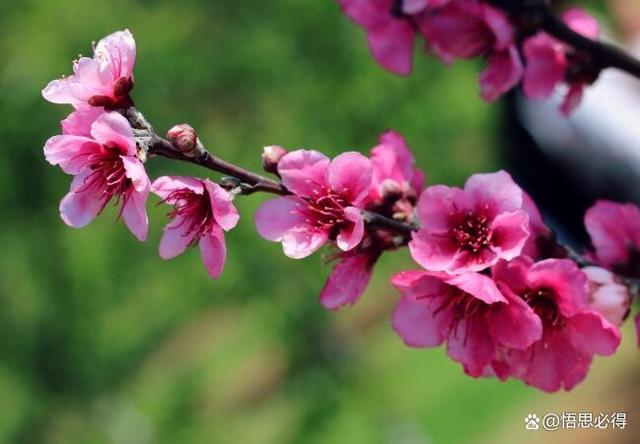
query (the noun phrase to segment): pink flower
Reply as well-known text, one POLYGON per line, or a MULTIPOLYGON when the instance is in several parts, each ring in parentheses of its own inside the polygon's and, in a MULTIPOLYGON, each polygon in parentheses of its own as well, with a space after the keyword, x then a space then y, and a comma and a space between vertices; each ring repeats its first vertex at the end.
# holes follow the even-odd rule
POLYGON ((159 254, 164 259, 170 259, 183 253, 188 246, 199 245, 203 262, 210 276, 215 279, 219 277, 223 269, 226 256, 226 248, 224 236, 224 232, 232 229, 238 224, 239 216, 228 192, 208 179, 199 179, 188 177, 175 177, 163 176, 154 181, 151 187, 151 191, 160 197, 166 203, 175 207, 169 214, 171 221, 165 226, 159 248, 159 254))
POLYGON ((129 94, 133 86, 133 71, 136 55, 135 42, 132 35, 128 30, 116 32, 104 38, 94 47, 94 58, 80 57, 73 65, 74 75, 50 82, 42 92, 43 97, 50 102, 64 104, 70 104, 77 108, 89 105, 111 109, 125 108, 132 104, 129 94))
POLYGON ((448 3, 445 7, 430 13, 421 15, 419 20, 421 32, 429 43, 432 50, 446 63, 450 63, 457 59, 466 59, 485 55, 489 64, 480 76, 481 96, 488 101, 495 100, 520 82, 524 71, 521 59, 514 40, 514 30, 506 15, 499 10, 477 0, 456 0, 448 3))
MULTIPOLYGON (((412 201, 414 205, 417 197, 422 191, 424 184, 424 174, 415 167, 415 160, 404 139, 400 134, 394 131, 389 131, 380 136, 379 144, 371 150, 371 162, 373 169, 371 188, 369 195, 370 204, 378 207, 388 203, 395 203, 405 200, 412 201)), ((399 213, 407 208, 397 208, 399 213)), ((409 213, 412 213, 413 208, 409 208, 409 213)), ((388 215, 393 218, 393 213, 388 215)), ((372 208, 373 211, 379 208, 372 208)))
MULTIPOLYGON (((68 134, 52 137, 46 143, 44 149, 45 157, 51 164, 60 166, 63 171, 74 176, 70 191, 59 204, 62 220, 71 227, 79 228, 87 225, 102 211, 109 201, 115 198, 115 205, 120 206, 120 214, 133 234, 141 241, 146 239, 148 228, 148 220, 145 207, 150 183, 142 163, 137 156, 137 148, 132 129, 127 120, 120 114, 113 112, 100 115, 91 125, 90 136, 68 134)), ((74 129, 80 131, 82 125, 68 122, 67 130, 74 129)), ((82 116, 77 114, 78 122, 86 117, 90 120, 93 116, 82 116)))
MULTIPOLYGON (((545 99, 551 96, 559 84, 566 83, 569 88, 560 110, 566 115, 570 114, 580 102, 585 86, 594 82, 598 74, 591 72, 588 57, 576 52, 562 42, 545 33, 541 32, 524 41, 523 50, 526 61, 526 67, 524 75, 523 89, 526 96, 533 99, 545 99)), ((569 10, 563 14, 563 19, 571 29, 591 39, 597 39, 599 32, 599 26, 595 18, 588 15, 585 11, 576 8, 569 10)))
POLYGON ((585 226, 590 236, 595 252, 593 259, 600 265, 622 275, 640 277, 640 208, 632 203, 624 204, 601 200, 585 212, 585 226))
POLYGON ((284 186, 294 195, 281 197, 267 201, 258 209, 255 219, 259 234, 266 239, 282 243, 284 253, 289 257, 298 259, 308 256, 317 250, 329 240, 335 240, 338 247, 345 252, 357 247, 364 235, 364 225, 361 215, 361 209, 369 192, 372 176, 371 162, 361 154, 353 152, 344 153, 332 160, 318 151, 298 150, 289 153, 282 157, 278 164, 278 171, 284 186))
POLYGON ((542 329, 540 320, 528 306, 518 297, 505 298, 490 277, 475 273, 470 273, 454 276, 443 273, 420 271, 405 271, 394 276, 391 281, 403 295, 393 313, 393 328, 403 339, 407 345, 414 347, 435 347, 446 341, 449 357, 463 364, 466 373, 475 377, 481 376, 495 357, 498 347, 508 347, 525 349, 541 337, 542 329))
POLYGON ((376 249, 368 250, 355 249, 350 251, 342 253, 338 255, 338 260, 320 293, 320 302, 328 309, 334 310, 340 308, 345 305, 353 305, 358 301, 364 292, 371 278, 373 266, 382 252, 376 249))
POLYGON ((457 59, 465 59, 474 58, 493 50, 506 50, 513 42, 513 29, 505 15, 499 11, 477 0, 454 0, 444 7, 435 11, 422 15, 419 20, 420 30, 429 43, 430 48, 446 63, 450 63, 457 59))
POLYGON ((414 0, 405 5, 405 10, 395 11, 395 0, 338 0, 343 12, 359 25, 365 29, 369 46, 374 57, 381 66, 394 73, 402 75, 411 74, 413 61, 414 36, 415 32, 409 15, 421 11, 427 2, 414 0))
POLYGON ((418 217, 421 223, 421 229, 415 233, 409 245, 412 257, 427 270, 440 271, 456 274, 472 271, 480 271, 494 264, 501 259, 510 260, 520 255, 529 235, 529 220, 527 214, 523 209, 523 192, 505 171, 490 174, 477 174, 469 178, 463 189, 438 185, 427 188, 420 198, 418 205, 418 217))
MULTIPOLYGON (((423 188, 424 176, 414 165, 414 159, 403 137, 395 131, 388 131, 381 136, 378 145, 371 150, 372 180, 368 196, 365 205, 366 209, 397 220, 412 221, 417 197, 423 188)), ((396 234, 380 229, 368 231, 360 245, 354 249, 336 256, 337 261, 321 292, 320 301, 326 308, 335 309, 347 304, 353 305, 360 299, 370 279, 373 267, 383 251, 396 249, 398 245, 395 240, 396 234)))
POLYGON ((609 355, 614 353, 620 342, 620 331, 608 322, 603 316, 588 307, 588 285, 587 277, 574 262, 564 259, 549 259, 533 264, 525 259, 519 259, 509 263, 501 262, 493 269, 493 276, 504 296, 519 297, 527 303, 541 320, 543 328, 542 337, 525 350, 509 349, 496 354, 496 361, 492 364, 497 374, 509 375, 548 392, 558 391, 562 386, 568 391, 585 378, 594 355, 609 355))
POLYGON ((592 266, 581 269, 587 275, 589 282, 589 304, 590 308, 598 312, 608 320, 613 325, 620 326, 629 312, 631 299, 628 287, 617 280, 614 274, 603 268, 592 266))

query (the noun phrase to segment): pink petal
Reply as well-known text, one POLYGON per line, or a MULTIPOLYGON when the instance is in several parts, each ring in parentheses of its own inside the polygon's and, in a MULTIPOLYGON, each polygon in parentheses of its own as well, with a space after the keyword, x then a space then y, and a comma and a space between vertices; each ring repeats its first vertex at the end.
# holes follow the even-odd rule
POLYGON ((109 112, 100 116, 92 125, 91 134, 94 139, 103 145, 116 145, 123 150, 123 154, 131 156, 136 156, 137 152, 136 143, 134 138, 133 131, 127 119, 117 112, 109 112))
POLYGON ((585 84, 583 83, 574 83, 569 86, 569 89, 561 105, 560 110, 564 116, 568 116, 578 107, 582 100, 585 84))
POLYGON ((320 301, 325 308, 334 310, 348 304, 351 305, 355 304, 363 294, 371 278, 371 268, 376 258, 371 258, 367 253, 355 253, 341 258, 334 267, 323 288, 320 294, 320 301))
POLYGON ((344 215, 347 220, 353 222, 346 227, 340 230, 336 240, 337 245, 341 250, 346 251, 353 249, 361 242, 364 235, 364 223, 362 219, 360 210, 354 207, 348 207, 344 209, 344 215))
POLYGON ((482 301, 487 304, 504 303, 507 301, 490 277, 476 273, 465 273, 460 275, 454 276, 447 278, 445 282, 449 285, 454 286, 477 299, 482 301))
POLYGON ((305 226, 301 226, 290 230, 286 232, 282 239, 282 243, 284 254, 289 257, 295 259, 302 259, 312 254, 324 245, 328 239, 328 233, 324 231, 320 231, 309 228, 305 226))
POLYGON ((443 185, 436 185, 427 188, 420 197, 417 208, 417 212, 420 223, 423 230, 440 234, 448 233, 454 224, 454 217, 460 213, 465 213, 474 209, 472 200, 459 188, 448 187, 443 185))
POLYGON ((391 283, 400 291, 402 295, 413 300, 423 300, 426 298, 435 298, 447 293, 449 286, 446 282, 451 276, 445 273, 421 271, 403 271, 394 275, 391 279, 391 283))
POLYGON ((96 46, 95 51, 95 56, 106 55, 109 61, 108 68, 114 81, 121 77, 131 77, 132 75, 136 57, 136 45, 133 37, 129 30, 115 32, 101 39, 96 46))
POLYGON ((367 39, 370 50, 376 60, 382 67, 391 72, 400 75, 408 75, 411 73, 413 64, 414 32, 410 24, 407 20, 399 20, 392 18, 367 30, 367 39))
POLYGON ((300 211, 300 207, 306 207, 307 203, 303 200, 294 196, 286 196, 269 200, 263 203, 258 209, 255 215, 255 222, 257 230, 260 236, 268 240, 278 242, 282 240, 288 231, 305 224, 305 217, 300 211))
POLYGON ((526 303, 506 286, 500 286, 501 291, 508 303, 502 304, 496 304, 492 305, 488 316, 488 323, 490 331, 495 340, 502 345, 513 348, 524 350, 542 337, 542 324, 541 320, 526 303))
POLYGON ((125 156, 121 156, 126 175, 131 180, 134 187, 137 192, 148 192, 151 184, 143 164, 135 157, 125 156))
POLYGON ((456 59, 474 58, 486 51, 494 39, 494 37, 483 16, 483 4, 471 1, 462 1, 458 0, 432 13, 421 15, 419 24, 421 32, 428 42, 430 47, 443 62, 450 63, 456 59))
POLYGON ((92 171, 87 171, 74 177, 70 188, 70 192, 61 200, 59 208, 62 220, 68 225, 75 228, 81 228, 89 224, 99 213, 105 205, 105 200, 102 198, 103 194, 94 188, 85 188, 85 180, 92 171))
MULTIPOLYGON (((438 5, 433 5, 434 0, 404 0, 402 3, 402 10, 404 14, 411 15, 419 13, 423 10, 428 6, 440 6, 438 5)), ((436 0, 435 3, 443 3, 442 0, 436 0)))
POLYGON ((494 220, 491 227, 491 248, 501 259, 510 260, 520 255, 530 235, 528 215, 523 211, 516 211, 511 213, 503 213, 497 216, 494 220))
POLYGON ((361 154, 356 152, 347 152, 338 156, 331 161, 328 171, 329 182, 331 189, 335 192, 339 193, 354 205, 358 205, 368 194, 371 184, 373 171, 370 160, 361 154))
POLYGON ((584 10, 580 8, 571 8, 563 13, 562 16, 563 21, 574 31, 593 40, 598 38, 600 31, 600 27, 598 21, 584 10))
POLYGON ((557 85, 563 82, 568 64, 563 45, 553 38, 543 33, 539 33, 534 36, 525 40, 523 47, 524 55, 526 62, 526 68, 524 74, 523 89, 525 96, 534 99, 545 99, 550 97, 554 91, 557 85))
POLYGON ((91 126, 96 119, 106 111, 100 107, 90 107, 78 109, 72 113, 65 119, 61 123, 64 135, 73 135, 87 137, 91 137, 91 126))
POLYGON ((409 244, 410 252, 413 259, 419 264, 426 269, 436 271, 447 271, 450 267, 453 261, 458 248, 457 244, 450 238, 436 235, 431 235, 423 229, 413 234, 412 240, 409 244))
POLYGON ((592 311, 587 311, 572 317, 566 327, 568 329, 567 333, 575 348, 587 353, 591 355, 596 354, 605 356, 612 355, 617 349, 621 340, 621 336, 618 328, 609 323, 604 317, 597 313, 592 311))
POLYGON ((112 78, 105 79, 101 74, 101 61, 86 57, 82 57, 74 63, 74 71, 76 83, 71 85, 77 98, 83 101, 82 107, 93 95, 99 95, 112 96, 112 78))
POLYGON ((629 253, 627 246, 638 248, 640 245, 640 208, 630 203, 625 204, 601 200, 585 212, 585 225, 595 249, 598 261, 604 266, 609 267, 627 262, 629 253))
POLYGON ((488 207, 488 215, 494 216, 504 212, 510 212, 521 209, 523 200, 522 196, 523 192, 515 183, 509 174, 504 171, 497 171, 499 172, 484 174, 475 174, 470 177, 465 184, 464 191, 472 197, 476 203, 476 208, 488 207))
MULTIPOLYGON (((186 189, 190 190, 197 194, 203 194, 204 188, 202 181, 193 177, 177 176, 161 176, 152 183, 151 187, 151 191, 162 199, 166 199, 172 193, 177 190, 186 189)), ((175 202, 168 202, 169 204, 173 204, 175 202)))
POLYGON ((342 11, 356 23, 366 28, 374 26, 379 23, 388 20, 391 15, 390 5, 388 0, 338 0, 342 11))
POLYGON ((490 364, 494 356, 496 351, 494 342, 487 328, 486 323, 475 317, 471 317, 461 321, 454 332, 452 333, 447 341, 447 351, 449 356, 454 360, 463 364, 466 373, 471 376, 478 377, 482 375, 486 366, 490 364))
POLYGON ((59 165, 66 174, 78 174, 86 164, 90 155, 101 151, 101 146, 93 140, 85 137, 62 135, 52 137, 45 143, 44 150, 45 157, 48 162, 53 165, 59 165))
POLYGON ((191 243, 193 239, 194 232, 189 232, 189 230, 185 230, 185 221, 180 217, 176 217, 164 227, 162 236, 159 247, 159 254, 162 259, 170 259, 182 254, 191 243))
POLYGON ((129 230, 141 241, 145 241, 148 233, 148 217, 146 211, 146 202, 148 195, 148 188, 144 188, 139 191, 132 191, 127 199, 122 211, 122 216, 129 230))
POLYGON ((520 58, 519 52, 516 46, 512 45, 506 50, 499 52, 495 52, 488 57, 488 61, 487 68, 480 74, 481 95, 484 100, 489 101, 494 101, 507 92, 519 84, 524 74, 524 67, 520 58))
POLYGON ((199 244, 201 252, 201 258, 210 277, 216 279, 219 277, 223 270, 226 257, 226 246, 224 237, 224 233, 220 227, 214 225, 211 231, 206 234, 200 239, 199 244))
POLYGON ((212 182, 208 179, 204 179, 204 184, 209 194, 215 220, 223 230, 228 231, 234 228, 237 224, 239 220, 239 215, 237 210, 233 204, 229 193, 217 184, 212 182))
POLYGON ((537 343, 522 357, 527 363, 524 379, 527 384, 533 385, 547 392, 554 392, 563 387, 568 391, 585 378, 592 360, 591 356, 574 348, 567 334, 561 332, 553 335, 547 343, 537 343))
POLYGON ((330 159, 320 152, 312 150, 297 150, 289 153, 282 157, 278 164, 278 171, 286 188, 293 193, 299 196, 307 198, 312 197, 315 192, 328 189, 328 170, 330 159))
POLYGON ((453 315, 451 310, 442 310, 435 313, 435 308, 438 304, 431 304, 424 300, 416 301, 403 296, 400 299, 393 312, 392 326, 394 330, 404 341, 409 347, 432 347, 440 345, 444 340, 448 333, 452 322, 453 315))
POLYGON ((589 307, 603 316, 613 325, 620 326, 628 313, 631 299, 628 286, 616 281, 614 274, 603 268, 592 266, 582 268, 582 271, 588 276, 590 289, 589 300, 589 307))
POLYGON ((491 30, 495 38, 494 49, 499 50, 505 50, 514 43, 514 29, 508 17, 500 10, 488 5, 484 5, 483 12, 484 21, 491 30))
POLYGON ((75 106, 80 104, 82 102, 76 96, 73 86, 76 81, 75 76, 71 76, 51 81, 42 91, 42 95, 47 101, 58 104, 71 104, 75 106))

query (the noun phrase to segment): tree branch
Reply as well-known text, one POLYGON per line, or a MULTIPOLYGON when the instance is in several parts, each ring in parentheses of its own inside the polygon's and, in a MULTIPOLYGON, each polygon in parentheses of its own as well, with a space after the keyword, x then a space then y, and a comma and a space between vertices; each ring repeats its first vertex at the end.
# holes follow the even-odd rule
POLYGON ((577 50, 584 51, 590 55, 595 68, 601 70, 607 68, 616 68, 624 71, 640 79, 640 62, 618 47, 602 41, 592 40, 574 31, 561 20, 552 10, 547 0, 484 0, 488 3, 503 10, 509 14, 518 22, 525 23, 527 29, 541 30, 562 41, 577 50))

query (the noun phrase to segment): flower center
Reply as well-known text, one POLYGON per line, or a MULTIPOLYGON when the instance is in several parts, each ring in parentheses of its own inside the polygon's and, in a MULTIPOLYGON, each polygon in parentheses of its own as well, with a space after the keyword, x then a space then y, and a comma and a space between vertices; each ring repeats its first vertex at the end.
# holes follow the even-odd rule
POLYGON ((555 301, 554 295, 550 291, 543 289, 539 289, 541 290, 529 291, 522 296, 524 300, 540 318, 542 321, 544 326, 550 326, 556 328, 561 328, 564 324, 564 322, 558 307, 555 301))
MULTIPOLYGON (((454 287, 449 287, 440 299, 442 302, 433 312, 433 317, 444 310, 449 310, 453 313, 451 326, 450 335, 456 337, 458 333, 459 324, 464 320, 470 323, 474 316, 486 308, 487 304, 480 300, 454 287)), ((464 344, 466 344, 468 336, 468 327, 465 332, 464 344)))
POLYGON ((480 216, 471 212, 468 212, 457 226, 453 230, 454 236, 460 248, 474 253, 478 253, 489 245, 490 230, 487 218, 484 216, 480 216))
POLYGON ((122 203, 122 209, 130 194, 132 184, 131 180, 127 177, 124 165, 120 156, 121 154, 118 148, 105 147, 102 153, 93 154, 89 156, 86 163, 91 172, 85 179, 84 185, 76 191, 81 192, 90 189, 95 189, 97 192, 96 198, 104 201, 100 211, 102 211, 108 202, 114 197, 116 197, 115 207, 122 203))
POLYGON ((345 222, 344 211, 344 207, 348 206, 348 202, 341 195, 328 191, 323 194, 314 190, 314 196, 308 202, 307 210, 309 215, 313 218, 312 222, 318 229, 331 229, 345 222))
POLYGON ((174 206, 173 210, 167 214, 172 219, 179 217, 182 221, 177 225, 172 226, 172 229, 183 229, 183 236, 192 237, 192 245, 196 244, 202 235, 208 231, 213 223, 214 219, 209 196, 206 190, 201 194, 196 193, 188 189, 180 189, 174 191, 167 196, 163 202, 171 202, 174 206))

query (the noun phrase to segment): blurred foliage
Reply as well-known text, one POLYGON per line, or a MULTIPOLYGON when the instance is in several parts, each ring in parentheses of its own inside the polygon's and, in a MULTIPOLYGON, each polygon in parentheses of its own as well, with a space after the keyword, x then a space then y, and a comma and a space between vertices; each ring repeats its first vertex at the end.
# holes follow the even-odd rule
MULTIPOLYGON (((238 203, 242 216, 239 228, 228 235, 229 257, 223 278, 214 282, 207 277, 195 250, 167 262, 155 254, 166 210, 149 204, 151 231, 149 241, 140 245, 109 208, 85 230, 72 230, 59 221, 57 202, 66 193, 70 178, 44 162, 41 149, 46 139, 59 132, 58 123, 71 109, 46 103, 39 92, 49 80, 69 72, 73 57, 91 52, 90 42, 118 29, 131 28, 139 45, 134 100, 158 130, 186 120, 199 130, 201 138, 222 157, 257 170, 262 145, 316 148, 332 155, 349 148, 367 152, 382 132, 391 127, 405 134, 430 182, 460 183, 472 172, 497 169, 494 123, 498 108, 479 101, 475 78, 481 66, 464 62, 447 68, 430 59, 419 57, 413 77, 396 78, 377 67, 368 53, 362 33, 341 15, 335 2, 313 0, 167 1, 0 0, 0 47, 4 62, 0 67, 0 205, 2 213, 0 272, 0 443, 384 443, 462 442, 489 432, 507 408, 540 396, 519 384, 471 380, 439 350, 421 351, 407 349, 390 329, 388 320, 395 296, 386 279, 395 271, 412 265, 405 252, 385 256, 362 303, 349 310, 328 314, 316 301, 328 269, 319 255, 304 261, 290 261, 281 254, 279 245, 260 241, 252 226, 252 213, 265 196, 242 198, 238 203)), ((156 159, 148 164, 151 175, 207 172, 156 159)))

